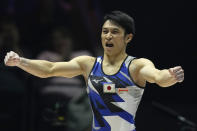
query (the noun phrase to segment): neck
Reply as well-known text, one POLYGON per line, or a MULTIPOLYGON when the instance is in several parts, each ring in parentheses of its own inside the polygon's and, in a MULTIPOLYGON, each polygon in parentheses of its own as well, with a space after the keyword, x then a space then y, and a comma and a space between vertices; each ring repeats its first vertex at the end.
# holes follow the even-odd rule
POLYGON ((121 61, 122 61, 126 58, 127 54, 126 53, 122 53, 117 55, 109 55, 104 53, 104 63, 112 65, 120 62, 121 61))

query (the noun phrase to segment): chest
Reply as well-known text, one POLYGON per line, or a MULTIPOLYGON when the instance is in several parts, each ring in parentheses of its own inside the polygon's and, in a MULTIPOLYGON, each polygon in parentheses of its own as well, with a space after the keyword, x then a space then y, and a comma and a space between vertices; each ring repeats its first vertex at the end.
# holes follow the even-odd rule
POLYGON ((102 69, 104 73, 104 74, 111 75, 116 74, 120 69, 120 65, 104 65, 103 64, 102 69))

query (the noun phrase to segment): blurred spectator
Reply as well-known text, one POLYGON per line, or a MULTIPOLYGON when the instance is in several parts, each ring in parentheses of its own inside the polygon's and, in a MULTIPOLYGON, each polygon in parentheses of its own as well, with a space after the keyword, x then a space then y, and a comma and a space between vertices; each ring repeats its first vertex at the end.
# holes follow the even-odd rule
MULTIPOLYGON (((53 77, 46 79, 39 80, 43 82, 36 82, 35 81, 38 93, 38 97, 37 99, 39 107, 38 111, 38 130, 44 130, 50 128, 56 129, 69 130, 74 130, 81 131, 75 126, 80 126, 82 131, 90 126, 90 122, 91 115, 89 104, 86 103, 88 99, 86 93, 84 93, 85 89, 85 83, 82 82, 82 77, 67 78, 59 77, 53 77), (78 111, 80 115, 76 116, 75 113, 71 113, 73 110, 68 110, 74 107, 78 107, 78 111), (85 119, 89 122, 83 123, 79 122, 81 119, 85 119), (73 119, 78 122, 73 122, 72 123, 73 119), (42 83, 42 85, 38 84, 42 83), (73 102, 78 101, 80 102, 73 102), (80 113, 83 112, 85 113, 80 113)), ((73 38, 71 34, 67 28, 61 27, 57 27, 51 32, 50 39, 51 37, 49 44, 46 44, 46 50, 42 51, 38 56, 37 59, 47 60, 53 62, 64 61, 68 61, 72 58, 81 55, 90 55, 89 51, 81 51, 73 52, 72 48, 73 44, 73 38)))
POLYGON ((54 62, 65 60, 69 60, 70 59, 71 51, 72 53, 73 40, 69 31, 64 27, 56 27, 52 32, 49 39, 50 39, 50 42, 45 45, 46 49, 39 54, 37 58, 40 59, 48 60, 54 62))
POLYGON ((17 27, 13 21, 5 21, 0 24, 0 62, 0 101, 1 105, 5 106, 1 106, 0 113, 0 122, 1 122, 3 126, 0 126, 0 130, 12 130, 21 131, 24 126, 22 127, 23 122, 24 124, 25 114, 25 85, 25 79, 24 74, 21 73, 21 70, 19 73, 19 69, 15 68, 10 68, 5 66, 3 60, 6 52, 7 52, 11 50, 18 52, 21 56, 23 54, 20 49, 19 44, 20 39, 20 35, 17 27))
POLYGON ((5 53, 11 50, 15 51, 21 55, 22 55, 22 53, 19 46, 20 38, 20 36, 19 31, 14 22, 10 21, 3 21, 0 26, 0 45, 1 59, 4 59, 5 53))

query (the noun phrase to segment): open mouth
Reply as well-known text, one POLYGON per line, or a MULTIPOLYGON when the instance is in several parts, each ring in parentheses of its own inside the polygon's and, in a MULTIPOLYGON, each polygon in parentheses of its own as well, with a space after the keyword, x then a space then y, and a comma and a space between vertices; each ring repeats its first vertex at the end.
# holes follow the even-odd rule
POLYGON ((107 42, 106 47, 113 47, 115 45, 108 43, 107 42))

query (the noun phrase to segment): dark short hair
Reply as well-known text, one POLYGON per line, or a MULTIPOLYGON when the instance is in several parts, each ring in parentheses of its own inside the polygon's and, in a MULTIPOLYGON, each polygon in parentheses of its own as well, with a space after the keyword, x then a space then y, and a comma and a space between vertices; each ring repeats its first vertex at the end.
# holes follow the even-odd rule
POLYGON ((104 16, 103 23, 102 25, 108 20, 112 21, 113 23, 118 25, 119 26, 120 26, 124 29, 126 34, 128 34, 133 33, 131 34, 135 35, 135 26, 134 19, 132 17, 125 13, 120 11, 113 11, 109 13, 104 16))

